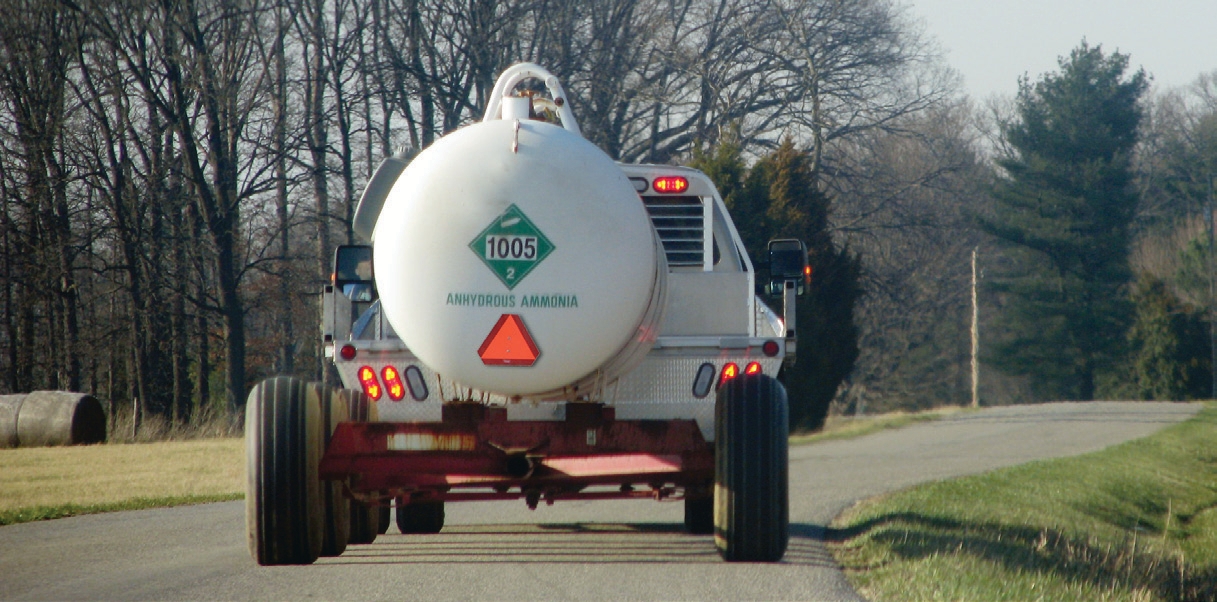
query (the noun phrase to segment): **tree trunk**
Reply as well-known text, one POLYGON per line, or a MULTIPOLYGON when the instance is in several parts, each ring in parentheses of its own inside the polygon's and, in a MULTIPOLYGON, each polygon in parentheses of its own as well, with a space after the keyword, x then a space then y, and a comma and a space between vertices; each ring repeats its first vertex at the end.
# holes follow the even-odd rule
POLYGON ((276 36, 273 48, 274 70, 274 91, 272 101, 274 108, 273 150, 274 156, 274 175, 277 217, 279 224, 279 303, 277 319, 282 340, 279 346, 278 373, 291 375, 294 371, 295 347, 293 311, 293 293, 290 276, 291 271, 290 238, 291 229, 287 183, 287 159, 289 151, 287 140, 287 106, 289 101, 287 87, 287 67, 284 49, 288 26, 281 7, 276 7, 276 36))

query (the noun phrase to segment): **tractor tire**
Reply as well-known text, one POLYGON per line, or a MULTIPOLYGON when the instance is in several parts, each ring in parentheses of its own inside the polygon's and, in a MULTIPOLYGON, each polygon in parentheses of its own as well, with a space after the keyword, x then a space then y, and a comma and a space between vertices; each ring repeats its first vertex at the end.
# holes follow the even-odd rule
POLYGON ((725 384, 716 396, 714 522, 715 544, 726 561, 777 562, 784 555, 788 541, 788 403, 785 388, 776 380, 765 374, 739 376, 725 384))
POLYGON ((323 517, 322 484, 318 477, 318 468, 322 452, 322 418, 317 396, 309 394, 305 382, 289 377, 277 377, 263 381, 254 387, 247 400, 245 421, 247 468, 246 497, 247 538, 251 555, 259 565, 311 564, 320 556, 323 542, 323 517))
POLYGON ((412 502, 407 503, 402 499, 398 497, 396 511, 396 523, 402 534, 436 534, 442 530, 445 518, 444 502, 440 501, 412 502))
MULTIPOLYGON (((373 543, 379 533, 384 533, 378 529, 379 523, 380 508, 365 503, 357 500, 352 500, 349 505, 350 511, 350 521, 349 544, 368 544, 373 543)), ((350 422, 367 422, 371 420, 375 409, 362 392, 346 389, 337 390, 338 395, 347 401, 350 422)))
MULTIPOLYGON (((351 518, 350 501, 346 496, 344 490, 344 481, 337 481, 322 482, 322 491, 324 520, 323 541, 321 556, 339 556, 344 552, 350 538, 351 518)), ((309 388, 309 393, 318 396, 322 420, 323 444, 323 453, 329 446, 331 438, 338 424, 349 419, 350 412, 346 396, 337 394, 334 389, 322 383, 312 383, 309 388)))
POLYGON ((350 544, 369 544, 374 542, 379 532, 379 508, 371 506, 359 501, 352 501, 350 505, 350 544))
POLYGON ((684 501, 684 524, 687 532, 694 535, 706 535, 714 533, 714 498, 707 496, 691 498, 687 496, 684 501))

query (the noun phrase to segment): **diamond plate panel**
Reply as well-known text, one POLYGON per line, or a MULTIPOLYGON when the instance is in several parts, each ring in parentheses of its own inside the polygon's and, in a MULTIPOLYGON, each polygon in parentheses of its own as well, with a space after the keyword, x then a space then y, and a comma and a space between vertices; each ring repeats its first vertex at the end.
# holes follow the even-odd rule
POLYGON ((758 337, 770 337, 785 338, 784 327, 781 316, 773 310, 763 301, 757 296, 755 304, 755 331, 758 337))
POLYGON ((611 387, 606 399, 616 408, 617 419, 695 419, 706 441, 714 440, 714 415, 715 395, 713 390, 702 400, 693 395, 693 383, 698 367, 707 362, 714 364, 716 377, 727 362, 732 361, 743 367, 747 361, 759 361, 765 374, 775 375, 782 361, 777 358, 749 358, 746 354, 730 355, 725 353, 714 357, 665 357, 651 354, 640 366, 619 381, 614 392, 611 387))
MULTIPOLYGON (((759 361, 765 374, 774 375, 780 367, 782 359, 750 356, 743 350, 733 352, 727 349, 716 355, 672 355, 669 349, 663 353, 651 353, 638 367, 605 390, 603 400, 616 408, 616 418, 623 420, 651 419, 655 420, 696 419, 705 438, 712 441, 714 426, 714 391, 701 400, 695 397, 692 389, 697 369, 706 361, 714 365, 716 380, 726 362, 734 362, 742 368, 750 361, 759 361)), ((552 402, 532 402, 512 403, 504 396, 487 394, 445 382, 411 356, 382 354, 378 357, 364 357, 357 361, 337 363, 337 367, 345 383, 358 387, 357 371, 363 366, 372 367, 379 376, 385 365, 392 365, 402 372, 410 365, 419 366, 430 394, 424 402, 416 402, 408 393, 402 401, 392 401, 385 392, 377 403, 380 420, 386 422, 437 422, 442 420, 443 399, 475 399, 484 403, 507 406, 511 420, 563 420, 565 404, 552 402)))
POLYGON ((380 379, 382 369, 387 365, 392 365, 403 373, 408 365, 416 365, 420 368, 429 393, 428 397, 423 402, 415 401, 408 391, 401 401, 394 401, 383 391, 381 398, 376 402, 380 421, 389 422, 439 422, 442 418, 442 398, 439 394, 439 381, 433 372, 420 364, 388 358, 368 358, 361 361, 341 362, 336 365, 344 383, 350 383, 350 388, 359 388, 357 372, 363 365, 374 369, 380 379))
MULTIPOLYGON (((734 362, 742 368, 747 362, 756 361, 760 363, 765 374, 775 375, 780 367, 781 359, 765 357, 750 357, 745 353, 731 354, 725 351, 720 355, 699 357, 650 355, 633 371, 621 379, 614 390, 610 389, 606 397, 608 402, 617 407, 627 404, 679 404, 696 403, 700 401, 693 394, 692 388, 697 368, 708 361, 716 367, 716 376, 727 362, 734 362)), ((706 398, 712 401, 713 393, 706 398)))

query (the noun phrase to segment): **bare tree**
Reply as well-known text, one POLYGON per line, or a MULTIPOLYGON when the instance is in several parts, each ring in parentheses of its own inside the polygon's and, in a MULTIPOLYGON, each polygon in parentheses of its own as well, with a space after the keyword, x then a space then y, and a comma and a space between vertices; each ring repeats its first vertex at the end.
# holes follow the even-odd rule
POLYGON ((210 373, 226 369, 225 399, 231 408, 242 404, 246 381, 268 371, 309 372, 320 363, 312 330, 317 308, 306 300, 326 273, 333 244, 353 239, 350 221, 359 190, 379 159, 403 146, 426 147, 437 137, 480 118, 497 73, 519 60, 539 62, 560 76, 586 136, 621 161, 674 161, 733 130, 751 157, 760 156, 787 133, 812 154, 819 185, 835 198, 834 231, 873 263, 863 333, 884 356, 866 356, 854 385, 918 395, 906 385, 920 349, 950 347, 926 325, 956 309, 952 267, 963 239, 957 218, 971 178, 981 177, 959 148, 958 119, 931 109, 949 105, 951 77, 938 69, 934 52, 892 0, 591 0, 579 4, 551 0, 116 0, 11 1, 0 12, 0 182, 3 297, 0 341, 5 389, 74 383, 141 398, 150 408, 184 417, 211 397, 210 373))
MULTIPOLYGON (((47 379, 39 383, 29 382, 17 384, 63 387, 80 390, 81 374, 78 292, 75 273, 79 244, 72 231, 73 211, 68 192, 70 177, 64 155, 64 131, 70 112, 67 100, 68 84, 81 34, 79 17, 59 5, 33 1, 14 1, 0 6, 0 93, 6 102, 14 129, 6 151, 12 151, 16 161, 8 165, 21 173, 14 179, 26 206, 17 214, 27 222, 16 227, 28 233, 24 240, 12 240, 16 252, 33 258, 25 291, 30 297, 27 302, 40 301, 46 313, 45 348, 54 351, 54 364, 47 367, 47 379)), ((25 343, 33 343, 33 304, 24 308, 25 343)))
POLYGON ((259 63, 254 41, 264 12, 256 0, 200 5, 192 1, 151 5, 138 1, 119 7, 108 4, 87 11, 101 35, 130 68, 129 73, 176 138, 182 169, 182 186, 195 201, 195 209, 209 239, 215 294, 196 300, 201 303, 212 297, 224 324, 227 404, 234 408, 243 405, 245 386, 245 305, 239 290, 251 247, 242 237, 242 200, 265 190, 265 165, 249 155, 243 136, 259 113, 261 91, 267 68, 259 63), (144 19, 149 25, 132 36, 129 18, 144 19), (113 15, 109 21, 93 15, 113 15))
MULTIPOLYGON (((857 314, 861 352, 853 378, 840 401, 857 410, 859 405, 876 410, 958 404, 968 401, 970 253, 984 240, 969 218, 985 194, 989 173, 976 146, 970 108, 962 103, 927 111, 900 120, 899 129, 919 133, 915 137, 874 128, 845 147, 837 147, 836 163, 851 161, 850 172, 868 174, 845 183, 852 195, 835 219, 839 230, 864 257, 866 294, 857 314)), ((981 257, 989 263, 992 256, 986 252, 981 257)))
POLYGON ((1151 100, 1136 157, 1140 188, 1143 201, 1139 209, 1139 218, 1142 228, 1170 227, 1180 219, 1200 214, 1204 206, 1214 198, 1214 180, 1217 176, 1217 71, 1201 75, 1188 87, 1166 91, 1151 100))
POLYGON ((280 347, 278 366, 279 371, 290 374, 295 368, 295 329, 292 314, 294 296, 291 283, 285 272, 292 257, 291 236, 291 212, 288 195, 289 174, 287 165, 290 149, 287 135, 289 107, 291 103, 287 82, 289 76, 286 55, 287 36, 289 31, 287 11, 281 4, 275 4, 274 35, 269 63, 273 65, 274 76, 270 95, 274 109, 272 141, 272 152, 274 164, 275 198, 278 227, 280 272, 279 279, 279 322, 283 335, 283 341, 280 347))

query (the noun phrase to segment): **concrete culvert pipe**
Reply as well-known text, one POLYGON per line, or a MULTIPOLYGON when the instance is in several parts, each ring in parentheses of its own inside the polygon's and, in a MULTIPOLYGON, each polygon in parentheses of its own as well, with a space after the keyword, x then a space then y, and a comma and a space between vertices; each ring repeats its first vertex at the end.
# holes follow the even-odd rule
POLYGON ((107 437, 106 417, 100 402, 91 395, 58 391, 37 391, 23 395, 10 395, 0 396, 0 448, 50 446, 104 443, 107 437))

